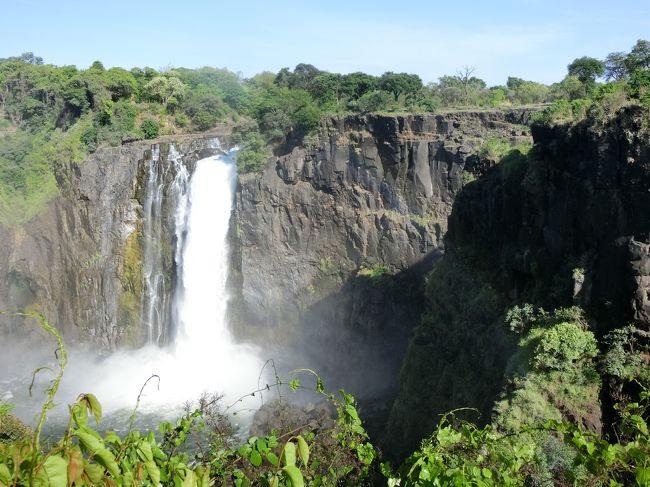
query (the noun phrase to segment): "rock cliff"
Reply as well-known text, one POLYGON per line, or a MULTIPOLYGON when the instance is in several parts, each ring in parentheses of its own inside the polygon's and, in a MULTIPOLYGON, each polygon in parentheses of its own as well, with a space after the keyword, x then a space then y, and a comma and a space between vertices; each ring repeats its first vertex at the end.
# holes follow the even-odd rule
POLYGON ((488 139, 506 139, 511 146, 529 140, 529 110, 506 112, 466 112, 419 116, 374 116, 333 119, 324 124, 317 141, 310 147, 296 147, 290 154, 273 159, 261 175, 245 175, 240 178, 233 231, 237 242, 234 262, 235 318, 239 332, 259 339, 267 348, 276 344, 281 352, 291 350, 290 364, 315 367, 327 377, 359 394, 363 389, 372 394, 395 386, 399 366, 411 327, 418 322, 424 301, 422 291, 423 277, 443 251, 443 238, 455 196, 470 173, 481 173, 490 162, 477 155, 488 139))
POLYGON ((643 336, 650 328, 649 304, 650 192, 650 138, 640 127, 640 115, 629 110, 600 128, 585 122, 575 126, 533 127, 534 147, 528 157, 507 157, 481 178, 465 186, 455 199, 445 240, 447 254, 429 277, 426 291, 429 311, 415 330, 402 369, 400 391, 392 411, 387 434, 389 446, 395 454, 410 452, 433 427, 439 414, 461 407, 475 407, 481 412, 480 422, 489 422, 495 398, 503 389, 507 364, 516 347, 516 339, 502 320, 508 307, 527 302, 550 309, 578 303, 586 310, 590 322, 599 335, 634 322, 643 336))

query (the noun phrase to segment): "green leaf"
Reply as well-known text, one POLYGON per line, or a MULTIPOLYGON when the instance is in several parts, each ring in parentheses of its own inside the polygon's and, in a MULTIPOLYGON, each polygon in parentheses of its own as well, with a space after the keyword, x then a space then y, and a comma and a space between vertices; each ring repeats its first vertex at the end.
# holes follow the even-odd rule
POLYGON ((118 435, 114 432, 113 431, 109 431, 105 433, 104 437, 104 441, 115 445, 119 445, 123 442, 122 441, 118 435))
POLYGON ((195 472, 196 481, 198 487, 209 487, 210 483, 210 470, 209 465, 207 468, 201 465, 196 467, 195 472))
POLYGON ((308 466, 310 453, 308 445, 304 438, 301 436, 297 436, 296 438, 298 445, 298 452, 303 465, 308 466))
POLYGON ((86 394, 84 397, 88 408, 93 415, 97 424, 100 422, 102 415, 102 409, 101 405, 97 399, 93 394, 86 394))
POLYGON ((457 432, 453 428, 449 427, 444 427, 439 430, 436 435, 436 439, 441 447, 448 447, 453 445, 461 441, 462 437, 461 433, 457 432))
POLYGON ((76 424, 80 427, 86 426, 88 421, 86 408, 79 403, 75 403, 71 408, 71 414, 76 424))
POLYGON ((635 478, 639 486, 645 486, 650 485, 650 468, 646 467, 644 468, 637 468, 635 474, 635 478))
POLYGON ((114 454, 105 448, 101 448, 94 452, 97 459, 99 463, 103 464, 113 477, 117 480, 120 476, 120 469, 118 465, 115 460, 114 454))
POLYGON ((194 472, 188 468, 186 468, 186 473, 185 478, 184 478, 182 483, 182 487, 195 487, 196 484, 195 479, 194 472))
POLYGON ((293 379, 289 381, 289 387, 293 390, 291 391, 296 391, 300 386, 300 380, 296 378, 293 379))
POLYGON ((274 453, 269 451, 266 455, 267 460, 274 466, 277 466, 278 464, 278 458, 274 453))
POLYGON ((84 473, 87 475, 91 482, 91 485, 99 485, 103 484, 104 469, 99 465, 86 462, 84 466, 84 473))
POLYGON ((145 440, 139 442, 138 447, 138 456, 144 461, 153 461, 153 455, 151 445, 145 440))
POLYGON ((283 467, 283 471, 287 474, 292 484, 292 487, 304 487, 304 482, 302 473, 300 471, 297 467, 290 465, 283 467))
POLYGON ((257 467, 261 466, 262 462, 262 458, 259 452, 255 450, 254 449, 251 453, 250 457, 250 461, 253 466, 257 467))
POLYGON ((360 417, 359 419, 358 413, 355 407, 351 404, 346 404, 345 409, 348 415, 356 422, 360 422, 360 417))
POLYGON ((93 430, 89 430, 85 428, 80 428, 75 431, 74 434, 79 440, 83 447, 87 449, 89 452, 94 453, 99 449, 104 448, 103 442, 90 432, 93 430))
POLYGON ((268 450, 267 441, 263 438, 257 438, 256 441, 256 447, 258 451, 262 453, 266 453, 268 450))
POLYGON ((289 441, 285 445, 282 452, 281 459, 285 466, 295 466, 296 460, 296 451, 294 443, 289 441))
POLYGON ((278 487, 279 483, 279 480, 277 475, 276 475, 271 479, 270 486, 271 487, 278 487))
POLYGON ((36 476, 36 485, 40 485, 50 487, 68 487, 68 479, 67 475, 68 463, 65 459, 59 456, 53 455, 47 458, 38 472, 36 476))
POLYGON ((8 468, 5 464, 0 464, 0 482, 5 483, 3 484, 8 484, 12 481, 12 477, 8 468))
POLYGON ((155 487, 160 483, 160 472, 157 466, 153 460, 150 460, 143 463, 148 475, 152 482, 155 487))

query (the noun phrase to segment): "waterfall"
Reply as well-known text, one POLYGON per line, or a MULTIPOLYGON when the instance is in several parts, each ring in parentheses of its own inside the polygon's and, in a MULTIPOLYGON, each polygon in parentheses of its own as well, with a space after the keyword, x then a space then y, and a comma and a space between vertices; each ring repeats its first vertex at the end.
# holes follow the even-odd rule
POLYGON ((169 261, 171 253, 168 251, 174 243, 169 239, 170 227, 173 227, 176 237, 175 241, 174 261, 178 265, 183 245, 184 220, 186 211, 189 174, 180 155, 172 143, 167 158, 169 164, 162 164, 160 158, 160 149, 158 145, 153 146, 151 160, 145 188, 145 196, 143 208, 143 290, 141 304, 141 320, 146 336, 146 343, 162 345, 166 342, 170 331, 172 319, 171 314, 172 280, 169 272, 173 267, 169 261), (166 191, 166 187, 170 171, 174 177, 166 191))
POLYGON ((157 147, 152 151, 143 210, 143 224, 144 244, 142 320, 148 343, 140 349, 118 351, 100 360, 93 354, 72 353, 61 389, 62 403, 71 402, 81 392, 94 392, 107 412, 133 407, 144 382, 153 374, 160 377, 159 387, 149 385, 141 398, 140 409, 158 414, 175 416, 184 402, 197 399, 204 392, 224 393, 229 403, 257 389, 263 363, 254 347, 235 342, 228 330, 226 316, 228 299, 227 284, 229 265, 228 233, 236 183, 236 168, 232 151, 198 160, 191 176, 178 152, 171 146, 165 168, 157 147), (170 275, 170 269, 175 269, 176 277, 170 275))
POLYGON ((179 332, 175 342, 180 353, 209 353, 230 340, 226 325, 226 315, 228 299, 227 284, 229 265, 229 252, 227 238, 236 182, 235 165, 224 156, 214 156, 197 162, 191 181, 187 204, 178 206, 177 221, 185 220, 185 237, 180 259, 177 263, 179 282, 175 298, 175 305, 179 332))

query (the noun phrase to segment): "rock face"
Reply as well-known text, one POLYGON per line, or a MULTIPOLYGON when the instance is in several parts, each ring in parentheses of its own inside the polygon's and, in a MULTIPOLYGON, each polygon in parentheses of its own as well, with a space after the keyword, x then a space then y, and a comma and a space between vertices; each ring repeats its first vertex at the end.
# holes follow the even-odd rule
POLYGON ((234 229, 236 242, 233 285, 236 299, 236 328, 249 337, 256 337, 266 345, 292 346, 293 364, 312 366, 358 393, 359 388, 382 389, 393 387, 410 328, 418 321, 422 303, 421 285, 424 275, 441 253, 449 215, 456 194, 464 184, 464 173, 478 165, 477 152, 487 138, 506 138, 512 145, 529 139, 528 111, 509 112, 471 112, 421 116, 368 116, 329 120, 322 128, 316 148, 300 147, 270 163, 262 175, 242 175, 238 189, 234 229))
MULTIPOLYGON (((144 338, 139 328, 143 249, 142 220, 145 182, 152 155, 152 144, 137 143, 100 150, 81 163, 72 163, 58 170, 57 179, 61 191, 59 196, 51 202, 46 211, 22 226, 0 228, 0 310, 32 308, 40 309, 52 324, 63 332, 67 344, 106 350, 114 349, 121 345, 139 345, 144 338)), ((209 152, 210 140, 197 139, 176 145, 188 165, 209 152)), ((34 325, 24 323, 22 319, 5 316, 1 318, 0 334, 38 336, 34 325)), ((164 166, 170 151, 170 143, 163 143, 156 146, 164 166)))
POLYGON ((650 137, 638 127, 639 115, 627 112, 598 129, 584 123, 573 127, 532 127, 535 145, 528 158, 508 158, 468 185, 456 197, 445 238, 446 254, 428 279, 426 290, 429 309, 414 332, 403 364, 400 391, 393 406, 388 427, 388 445, 397 456, 413 450, 433 429, 438 415, 460 407, 474 407, 481 412, 478 422, 489 422, 495 399, 503 387, 509 357, 515 352, 517 339, 503 322, 507 308, 526 302, 549 309, 580 303, 599 336, 633 322, 643 335, 650 329, 649 309, 650 233, 650 137))
POLYGON ((482 253, 498 257, 485 261, 486 267, 499 276, 498 284, 515 300, 525 297, 550 305, 581 304, 599 324, 601 333, 632 322, 650 330, 650 257, 648 253, 650 242, 650 142, 636 124, 631 113, 624 113, 599 131, 585 124, 569 128, 532 127, 536 148, 530 163, 510 167, 506 178, 504 172, 468 186, 458 198, 449 221, 448 244, 456 248, 469 246, 480 240, 482 253))

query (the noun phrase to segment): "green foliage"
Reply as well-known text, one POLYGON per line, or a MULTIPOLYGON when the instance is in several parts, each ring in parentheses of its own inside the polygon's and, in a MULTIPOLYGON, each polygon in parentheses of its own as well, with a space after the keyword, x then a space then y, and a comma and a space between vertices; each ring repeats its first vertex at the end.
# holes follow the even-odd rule
POLYGON ((143 88, 143 95, 152 100, 160 102, 165 106, 167 106, 171 99, 177 100, 182 98, 187 90, 187 86, 178 78, 175 76, 156 76, 147 83, 143 88))
MULTIPOLYGON (((55 335, 59 345, 59 372, 48 390, 38 427, 30 437, 2 437, 0 444, 0 485, 83 486, 88 485, 171 485, 205 487, 212 485, 271 485, 287 487, 332 485, 364 485, 370 477, 376 456, 374 448, 368 441, 352 396, 342 391, 337 396, 326 392, 320 378, 312 370, 295 370, 315 376, 314 392, 329 400, 337 411, 337 419, 332 427, 311 430, 309 425, 283 433, 275 431, 264 437, 251 437, 242 446, 235 445, 232 425, 218 406, 219 396, 204 396, 199 402, 199 408, 189 412, 174 423, 164 422, 159 425, 161 440, 152 433, 133 430, 131 421, 127 432, 121 436, 111 430, 101 434, 91 425, 90 416, 98 425, 102 417, 102 406, 93 394, 82 394, 69 408, 70 419, 64 435, 49 449, 41 450, 38 433, 53 400, 65 366, 66 354, 59 335, 43 318, 37 315, 43 328, 55 335), (190 449, 187 441, 198 436, 196 449, 190 449)), ((3 412, 0 420, 4 421, 9 413, 3 412)), ((269 386, 250 395, 268 390, 269 386)), ((278 378, 275 387, 283 384, 278 378)), ((296 387, 302 387, 295 378, 296 387)))
POLYGON ((160 128, 159 124, 155 121, 150 119, 144 119, 140 125, 140 129, 142 132, 145 139, 153 139, 158 137, 160 128))
POLYGON ((97 147, 98 138, 98 134, 96 128, 92 127, 86 127, 82 132, 80 138, 81 143, 85 146, 87 150, 91 153, 95 151, 97 147))
POLYGON ((650 388, 650 371, 643 357, 650 352, 650 347, 634 325, 630 325, 612 331, 602 339, 607 348, 601 360, 601 370, 604 375, 610 378, 614 378, 620 386, 633 381, 640 383, 644 388, 650 388))
POLYGON ((243 173, 254 172, 258 172, 262 171, 266 162, 268 155, 268 150, 263 137, 259 132, 254 131, 245 135, 242 147, 237 153, 236 158, 237 165, 239 172, 243 173))
POLYGON ((358 99, 356 106, 359 112, 364 113, 368 113, 385 111, 392 107, 393 100, 390 94, 384 91, 372 91, 367 93, 366 93, 358 99))
POLYGON ((508 77, 507 83, 507 87, 510 92, 510 98, 514 103, 523 104, 532 104, 545 102, 549 94, 549 87, 545 85, 531 81, 527 81, 520 78, 512 77, 508 77))
POLYGON ((397 101, 401 94, 408 98, 419 92, 423 85, 419 76, 413 74, 386 72, 380 78, 378 82, 378 87, 382 90, 393 94, 395 100, 397 101))
POLYGON ((487 137, 482 142, 478 150, 478 156, 485 158, 489 158, 496 161, 500 159, 510 151, 512 147, 508 139, 495 137, 487 137))
POLYGON ((567 66, 568 74, 572 76, 576 76, 582 83, 593 84, 597 78, 603 75, 605 71, 605 64, 601 61, 591 57, 585 56, 576 59, 567 66))
POLYGON ((555 100, 555 102, 543 110, 534 114, 534 120, 538 123, 549 125, 550 124, 575 122, 585 118, 592 103, 590 99, 574 99, 570 101, 565 99, 555 100))
POLYGON ((636 70, 632 73, 629 85, 629 92, 632 97, 638 99, 642 106, 650 110, 650 68, 641 68, 636 70))
POLYGON ((625 67, 629 75, 637 70, 650 69, 650 41, 639 39, 624 60, 625 67))
POLYGON ((376 264, 370 267, 362 266, 357 273, 358 276, 369 277, 367 278, 376 279, 389 274, 389 268, 382 264, 376 264))
POLYGON ((466 421, 459 421, 453 416, 454 412, 445 415, 433 435, 393 473, 388 465, 382 465, 382 471, 388 479, 388 485, 417 486, 446 485, 512 486, 519 485, 608 485, 613 486, 632 485, 645 486, 650 482, 650 447, 647 422, 642 418, 648 409, 648 391, 642 391, 640 402, 621 409, 630 439, 611 442, 573 424, 550 419, 508 434, 500 433, 490 425, 480 428, 466 421))
POLYGON ((536 368, 544 370, 563 370, 574 366, 577 362, 590 359, 596 356, 598 351, 596 339, 592 332, 582 329, 578 324, 571 322, 562 322, 543 332, 539 338, 539 342, 536 347, 533 364, 536 368))

